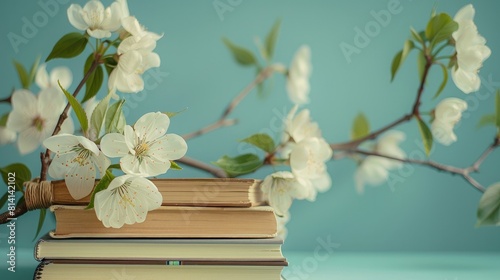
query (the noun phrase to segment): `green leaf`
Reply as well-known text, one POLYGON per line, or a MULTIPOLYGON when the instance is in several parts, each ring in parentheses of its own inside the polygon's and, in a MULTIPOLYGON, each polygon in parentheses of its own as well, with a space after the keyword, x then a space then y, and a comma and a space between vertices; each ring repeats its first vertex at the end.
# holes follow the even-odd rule
POLYGON ((81 105, 75 97, 70 94, 67 90, 62 87, 59 81, 58 82, 59 86, 64 93, 68 100, 75 113, 83 131, 86 133, 88 129, 88 118, 84 110, 81 105))
POLYGON ((441 13, 432 17, 427 26, 425 32, 425 34, 429 41, 431 41, 431 48, 437 44, 442 41, 447 40, 451 37, 452 33, 458 29, 458 25, 449 15, 445 13, 441 13))
POLYGON ((419 76, 420 82, 423 78, 423 75, 425 70, 425 66, 427 62, 426 58, 423 52, 421 51, 420 51, 417 56, 417 68, 419 76))
POLYGON ((496 125, 500 130, 500 90, 497 90, 496 95, 496 107, 495 105, 496 113, 496 125))
POLYGON ((7 113, 3 115, 0 119, 0 127, 5 127, 8 120, 9 114, 10 113, 7 113))
POLYGON ((103 177, 99 180, 98 184, 94 187, 89 204, 88 205, 85 209, 90 209, 94 208, 95 194, 96 194, 101 191, 107 189, 107 188, 111 182, 115 177, 109 169, 108 169, 103 177))
POLYGON ((108 109, 109 102, 111 95, 108 94, 108 95, 97 104, 91 115, 89 133, 91 135, 95 135, 96 138, 100 138, 99 137, 105 118, 107 109, 108 109))
POLYGON ((414 44, 412 40, 406 40, 404 44, 403 49, 399 52, 396 55, 393 60, 391 68, 391 81, 393 80, 396 74, 400 67, 403 63, 410 52, 414 47, 414 44))
POLYGON ((391 82, 393 81, 396 74, 401 64, 402 52, 404 51, 400 50, 394 57, 391 66, 391 82))
POLYGON ((216 165, 221 168, 226 172, 229 177, 234 177, 250 173, 255 171, 263 165, 263 161, 259 159, 258 155, 252 154, 244 154, 233 158, 226 156, 224 156, 215 162, 212 162, 216 165))
POLYGON ((480 200, 479 205, 477 212, 477 222, 476 226, 480 226, 491 225, 500 226, 500 183, 497 183, 487 188, 480 200))
POLYGON ((354 140, 362 138, 368 135, 370 131, 369 121, 363 113, 359 113, 355 118, 353 122, 353 124, 351 132, 351 139, 354 140))
POLYGON ((15 182, 16 190, 22 192, 23 192, 23 183, 31 180, 31 173, 29 169, 26 165, 19 163, 15 163, 9 165, 2 168, 0 168, 0 172, 2 176, 3 180, 7 186, 9 182, 9 178, 15 177, 15 182))
POLYGON ((271 60, 273 56, 276 43, 279 32, 281 21, 282 20, 277 20, 274 24, 267 36, 265 40, 265 45, 266 55, 268 60, 271 60))
POLYGON ((171 118, 181 113, 185 112, 188 108, 187 107, 182 110, 175 112, 164 112, 162 113, 166 115, 170 118, 171 118))
MULTIPOLYGON (((104 77, 103 70, 101 65, 99 65, 89 76, 85 84, 86 86, 84 98, 83 97, 82 104, 96 95, 100 89, 102 85, 104 77)), ((93 52, 88 58, 85 63, 84 68, 84 75, 88 72, 93 63, 95 59, 95 56, 93 52)))
POLYGON ((175 162, 176 161, 170 160, 170 164, 171 163, 170 169, 177 170, 182 170, 182 167, 175 162))
POLYGON ((263 133, 260 133, 252 135, 251 136, 240 141, 240 142, 244 142, 252 145, 268 153, 271 153, 275 151, 276 145, 274 141, 269 135, 263 133))
POLYGON ((36 239, 40 232, 43 226, 46 216, 46 210, 47 209, 43 208, 41 210, 40 208, 39 219, 37 229, 37 230, 33 239, 32 242, 36 239))
POLYGON ((121 170, 121 168, 120 164, 112 164, 107 168, 110 169, 114 169, 121 170))
POLYGON ((55 58, 72 58, 77 56, 83 52, 85 48, 88 41, 88 37, 84 34, 76 32, 72 32, 65 35, 56 43, 48 57, 47 56, 46 62, 55 58))
POLYGON ((125 100, 121 100, 111 105, 107 111, 105 119, 105 132, 106 134, 111 133, 123 133, 124 128, 126 124, 122 109, 125 100))
POLYGON ((420 35, 424 33, 422 32, 420 32, 420 33, 416 31, 413 27, 410 27, 410 32, 413 39, 421 43, 422 45, 424 42, 424 38, 420 35))
POLYGON ((431 132, 426 123, 420 119, 417 119, 420 133, 422 138, 426 154, 429 156, 432 149, 433 143, 433 137, 431 132))
POLYGON ((40 56, 38 56, 32 66, 29 73, 29 84, 31 87, 31 84, 35 81, 36 75, 39 65, 40 60, 40 56))
POLYGON ((447 83, 448 79, 448 71, 445 65, 440 63, 439 64, 441 67, 443 75, 443 80, 439 87, 437 92, 436 93, 433 98, 435 99, 436 98, 441 94, 445 87, 447 83))
POLYGON ((23 65, 18 62, 14 60, 13 63, 15 67, 21 84, 22 88, 27 89, 30 87, 29 77, 27 72, 23 65))
POLYGON ((244 66, 248 66, 257 64, 256 63, 256 61, 255 57, 252 52, 231 42, 229 39, 225 38, 222 39, 226 46, 231 52, 235 60, 240 64, 244 66))
POLYGON ((477 125, 477 128, 481 128, 485 126, 491 125, 495 125, 497 117, 493 114, 487 114, 489 115, 484 115, 480 120, 477 125))

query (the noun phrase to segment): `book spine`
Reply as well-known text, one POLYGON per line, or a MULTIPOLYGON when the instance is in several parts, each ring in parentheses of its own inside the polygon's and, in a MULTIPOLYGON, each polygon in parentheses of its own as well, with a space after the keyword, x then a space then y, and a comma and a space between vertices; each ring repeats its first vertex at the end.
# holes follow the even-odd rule
POLYGON ((41 261, 36 268, 34 272, 33 280, 37 280, 42 279, 43 269, 44 271, 45 266, 49 264, 51 262, 45 261, 41 261))

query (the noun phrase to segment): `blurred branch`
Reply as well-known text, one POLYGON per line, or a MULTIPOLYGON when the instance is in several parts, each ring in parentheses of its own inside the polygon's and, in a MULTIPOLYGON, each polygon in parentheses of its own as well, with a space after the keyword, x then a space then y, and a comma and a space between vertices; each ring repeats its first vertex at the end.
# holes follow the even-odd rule
POLYGON ((385 155, 374 152, 367 151, 356 149, 347 151, 346 154, 358 154, 368 156, 375 156, 389 159, 405 163, 414 164, 425 166, 435 169, 439 171, 446 172, 454 175, 458 175, 462 177, 476 189, 481 192, 485 192, 485 187, 475 180, 470 174, 478 172, 481 164, 493 151, 497 147, 500 145, 499 138, 495 138, 495 141, 489 146, 475 162, 468 167, 464 168, 460 168, 448 165, 443 164, 429 160, 423 160, 403 159, 385 155))
POLYGON ((182 136, 186 141, 192 138, 197 137, 222 127, 231 126, 237 123, 237 120, 227 119, 230 114, 241 102, 256 86, 263 82, 273 74, 275 70, 275 66, 271 65, 263 69, 250 84, 249 84, 235 97, 232 100, 226 107, 223 113, 220 118, 216 121, 196 131, 183 135, 182 136))
POLYGON ((175 161, 201 170, 209 173, 216 177, 221 178, 226 178, 228 177, 224 170, 217 168, 205 163, 189 157, 186 156, 182 158, 175 161))

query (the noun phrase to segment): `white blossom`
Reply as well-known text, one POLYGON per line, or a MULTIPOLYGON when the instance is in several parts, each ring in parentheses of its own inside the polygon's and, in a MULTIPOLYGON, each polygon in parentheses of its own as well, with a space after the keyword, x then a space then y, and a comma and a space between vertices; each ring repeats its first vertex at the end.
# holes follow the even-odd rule
POLYGON ((321 137, 321 131, 317 123, 312 121, 310 116, 310 112, 307 108, 302 110, 296 115, 298 107, 297 105, 291 109, 284 122, 284 132, 282 138, 282 143, 292 140, 294 142, 299 142, 306 138, 311 137, 321 137))
POLYGON ((122 19, 123 27, 130 35, 123 40, 118 47, 118 52, 119 58, 117 67, 112 72, 109 78, 108 87, 113 93, 115 89, 121 92, 128 93, 135 93, 144 90, 144 82, 141 75, 150 68, 155 67, 159 67, 161 62, 158 54, 153 52, 156 46, 156 41, 163 36, 145 30, 139 23, 135 17, 130 16, 122 19))
POLYGON ((151 52, 145 55, 142 54, 138 51, 130 51, 121 55, 120 56, 117 66, 111 73, 108 82, 108 87, 111 92, 117 90, 124 93, 136 93, 144 89, 144 81, 141 75, 147 70, 153 67, 160 67, 160 59, 158 54, 151 52))
POLYGON ((95 143, 84 137, 67 134, 61 134, 50 137, 43 142, 44 146, 56 154, 51 163, 48 172, 51 177, 55 179, 64 179, 70 194, 76 200, 83 198, 91 193, 95 183, 96 173, 97 169, 102 176, 110 164, 110 160, 104 156, 95 143))
POLYGON ((147 216, 147 212, 160 207, 163 199, 161 194, 153 183, 146 178, 129 175, 123 175, 112 180, 107 189, 96 193, 94 203, 94 208, 98 219, 102 222, 105 227, 120 228, 125 224, 131 224, 144 222, 147 216))
POLYGON ((458 30, 453 33, 452 35, 455 41, 455 45, 457 54, 457 64, 450 74, 452 74, 452 78, 457 87, 465 93, 469 93, 477 91, 480 87, 481 80, 478 74, 480 68, 482 67, 483 61, 487 59, 491 54, 491 50, 487 47, 485 38, 480 35, 473 20, 474 18, 475 11, 472 5, 468 4, 459 10, 453 19, 459 24, 458 30))
POLYGON ((61 91, 58 82, 59 82, 64 89, 68 89, 72 82, 72 74, 71 70, 67 67, 62 66, 54 68, 49 74, 46 69, 46 65, 42 64, 37 71, 35 78, 35 81, 39 88, 43 90, 48 89, 57 89, 57 91, 61 91))
POLYGON ((310 89, 309 79, 312 71, 312 66, 310 61, 311 53, 309 46, 305 45, 300 47, 298 51, 296 52, 289 68, 287 80, 286 85, 289 97, 294 104, 302 105, 309 102, 309 97, 308 97, 310 89))
POLYGON ((0 126, 0 145, 4 145, 6 144, 15 142, 17 138, 17 136, 16 132, 10 129, 5 126, 0 126))
POLYGON ((331 179, 326 167, 326 163, 332 156, 333 152, 330 146, 323 138, 309 137, 295 144, 291 150, 290 155, 290 166, 294 175, 301 180, 309 181, 311 190, 307 199, 314 201, 316 196, 317 191, 323 192, 328 190, 331 185, 331 179))
POLYGON ((150 176, 156 176, 167 172, 171 165, 171 160, 175 160, 184 156, 187 150, 187 145, 184 139, 176 134, 166 134, 170 121, 168 116, 159 112, 154 113, 148 113, 144 115, 135 123, 134 127, 127 125, 124 129, 124 135, 117 133, 106 134, 101 141, 101 148, 105 155, 112 157, 121 157, 120 162, 121 169, 128 174, 147 177, 150 176))
MULTIPOLYGON (((386 158, 377 156, 368 156, 362 160, 354 175, 357 193, 363 193, 366 184, 375 185, 379 185, 388 180, 389 171, 393 169, 398 168, 402 165, 401 161, 386 158)), ((373 152, 382 155, 400 159, 406 158, 406 154, 398 145, 405 139, 405 133, 398 131, 389 131, 379 139, 377 143, 374 147, 373 152)))
POLYGON ((80 30, 85 31, 91 36, 98 39, 111 37, 111 33, 119 29, 121 25, 122 9, 121 4, 115 1, 109 7, 105 8, 101 2, 96 0, 88 1, 83 8, 77 4, 71 4, 67 11, 67 15, 70 23, 76 28, 80 30))
MULTIPOLYGON (((63 95, 56 91, 52 90, 42 90, 38 96, 24 89, 14 91, 12 98, 12 110, 7 121, 6 128, 19 133, 17 144, 19 150, 21 154, 26 154, 34 151, 47 138, 52 135, 60 115, 66 105, 66 101, 63 95)), ((72 133, 74 129, 72 119, 68 117, 62 124, 60 133, 72 133)))
POLYGON ((286 212, 284 215, 280 216, 275 215, 277 222, 277 237, 278 237, 284 240, 286 239, 288 232, 288 231, 286 226, 290 219, 290 215, 291 216, 289 212, 286 212))
POLYGON ((264 179, 261 186, 263 194, 266 196, 270 206, 274 208, 276 215, 282 216, 287 213, 292 203, 293 199, 305 199, 309 194, 309 188, 303 185, 291 172, 285 171, 280 171, 269 175, 264 179))
POLYGON ((460 121, 462 114, 467 108, 467 103, 461 99, 455 98, 446 98, 441 101, 436 107, 434 113, 434 120, 431 125, 431 131, 435 140, 444 145, 449 145, 458 140, 453 130, 455 125, 460 121))

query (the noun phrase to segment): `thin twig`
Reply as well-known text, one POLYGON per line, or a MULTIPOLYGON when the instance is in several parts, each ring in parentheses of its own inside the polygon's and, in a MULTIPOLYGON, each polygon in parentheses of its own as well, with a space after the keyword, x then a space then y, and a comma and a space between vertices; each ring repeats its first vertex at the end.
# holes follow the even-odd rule
POLYGON ((201 170, 209 173, 219 178, 224 178, 228 177, 224 170, 217 168, 205 163, 186 156, 182 158, 177 160, 176 161, 184 164, 201 170))
POLYGON ((499 139, 497 136, 494 141, 481 155, 468 169, 467 167, 468 172, 478 172, 481 165, 488 156, 493 152, 495 148, 499 146, 499 139))
POLYGON ((429 160, 418 160, 403 158, 398 158, 374 152, 367 151, 357 149, 351 150, 346 153, 352 153, 359 154, 367 156, 375 156, 389 159, 405 163, 415 164, 429 167, 441 171, 456 175, 460 175, 466 180, 475 188, 481 192, 485 192, 485 188, 483 186, 470 176, 469 168, 460 168, 439 163, 429 160))
POLYGON ((192 138, 197 137, 209 132, 225 126, 230 126, 235 124, 238 122, 235 120, 228 120, 227 118, 230 114, 241 102, 255 87, 264 81, 272 75, 276 68, 272 65, 263 69, 252 82, 245 87, 227 106, 218 120, 196 131, 183 135, 182 136, 186 141, 192 138))
POLYGON ((361 138, 354 140, 341 143, 335 143, 329 144, 333 150, 348 150, 357 148, 361 144, 368 140, 373 140, 383 133, 401 124, 409 121, 415 116, 420 119, 419 108, 421 103, 421 99, 424 89, 427 77, 430 69, 432 65, 432 58, 428 56, 426 58, 426 63, 422 77, 422 79, 418 89, 416 98, 412 106, 410 113, 404 115, 398 119, 383 127, 361 138))

